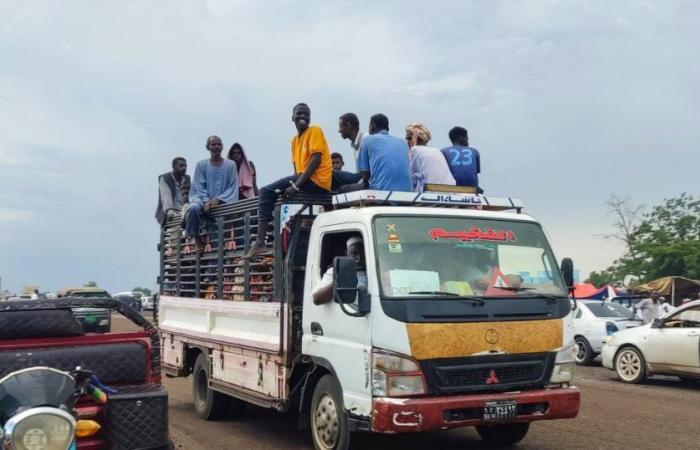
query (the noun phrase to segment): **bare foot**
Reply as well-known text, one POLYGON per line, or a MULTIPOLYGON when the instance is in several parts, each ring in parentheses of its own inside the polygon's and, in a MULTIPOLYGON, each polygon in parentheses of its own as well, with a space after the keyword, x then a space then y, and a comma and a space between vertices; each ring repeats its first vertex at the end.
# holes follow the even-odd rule
POLYGON ((251 247, 247 253, 242 258, 248 259, 257 256, 261 256, 271 253, 264 242, 260 243, 256 242, 251 247))

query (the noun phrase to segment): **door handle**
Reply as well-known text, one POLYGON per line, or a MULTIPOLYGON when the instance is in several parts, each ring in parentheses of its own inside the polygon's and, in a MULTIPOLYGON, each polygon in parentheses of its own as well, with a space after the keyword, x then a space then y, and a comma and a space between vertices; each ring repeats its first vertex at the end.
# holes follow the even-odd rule
POLYGON ((311 322, 310 328, 312 335, 322 336, 324 335, 322 327, 318 322, 311 322))
POLYGON ((693 332, 688 333, 688 335, 686 336, 692 337, 696 337, 700 336, 700 332, 693 331, 693 332))

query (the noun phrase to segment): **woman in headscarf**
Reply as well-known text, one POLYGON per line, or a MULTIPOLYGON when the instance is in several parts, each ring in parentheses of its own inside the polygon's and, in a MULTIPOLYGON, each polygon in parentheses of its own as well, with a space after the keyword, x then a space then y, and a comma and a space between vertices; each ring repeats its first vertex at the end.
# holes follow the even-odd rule
POLYGON ((454 186, 456 184, 445 158, 441 152, 437 149, 427 145, 431 138, 431 133, 422 123, 411 123, 406 128, 406 140, 409 147, 409 155, 413 188, 414 192, 423 192, 426 184, 437 184, 454 186))
POLYGON ((256 180, 256 171, 253 162, 248 160, 242 146, 236 142, 231 147, 228 153, 228 159, 232 160, 236 164, 238 171, 238 180, 240 193, 239 198, 243 199, 255 197, 259 195, 256 180))

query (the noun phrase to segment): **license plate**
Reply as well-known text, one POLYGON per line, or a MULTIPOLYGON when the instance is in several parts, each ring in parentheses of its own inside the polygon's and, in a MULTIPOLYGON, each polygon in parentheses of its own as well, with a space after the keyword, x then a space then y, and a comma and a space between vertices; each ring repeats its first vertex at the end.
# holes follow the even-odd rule
POLYGON ((517 416, 517 401, 492 401, 484 403, 483 416, 483 421, 501 421, 516 418, 517 416))
POLYGON ((84 318, 85 323, 89 324, 93 324, 96 323, 96 316, 85 316, 85 320, 84 318))

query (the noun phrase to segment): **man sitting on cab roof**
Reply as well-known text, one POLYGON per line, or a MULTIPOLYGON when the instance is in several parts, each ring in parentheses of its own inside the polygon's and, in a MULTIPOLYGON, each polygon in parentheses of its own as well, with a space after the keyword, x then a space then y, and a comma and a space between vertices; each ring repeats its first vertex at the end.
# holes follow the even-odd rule
POLYGON ((427 145, 431 138, 431 134, 427 127, 420 123, 411 123, 406 128, 406 133, 405 137, 410 149, 409 154, 411 169, 411 175, 414 192, 423 192, 426 184, 434 184, 454 186, 455 180, 441 152, 436 148, 431 147, 427 145))
POLYGON ((310 107, 304 103, 299 103, 293 109, 292 120, 297 128, 297 134, 291 140, 291 154, 295 175, 284 177, 260 189, 260 199, 258 215, 258 228, 256 240, 245 257, 249 258, 253 256, 264 254, 267 250, 265 237, 269 223, 273 220, 273 210, 279 192, 283 192, 284 199, 289 201, 300 191, 312 194, 327 194, 331 191, 332 171, 331 154, 322 129, 316 125, 310 125, 310 107))
POLYGON ((449 138, 453 145, 442 149, 441 151, 448 164, 450 170, 454 177, 457 186, 470 187, 478 188, 479 183, 478 176, 480 172, 480 155, 478 150, 473 148, 469 147, 468 131, 462 127, 454 127, 449 132, 449 138))
POLYGON ((363 178, 360 182, 365 188, 368 184, 369 189, 411 192, 411 183, 407 143, 400 138, 389 135, 389 119, 383 114, 376 114, 371 117, 369 125, 370 136, 364 137, 360 147, 358 163, 358 170, 363 178))

